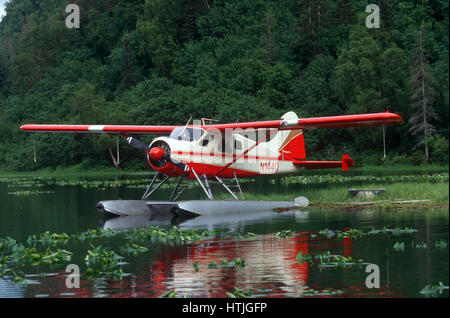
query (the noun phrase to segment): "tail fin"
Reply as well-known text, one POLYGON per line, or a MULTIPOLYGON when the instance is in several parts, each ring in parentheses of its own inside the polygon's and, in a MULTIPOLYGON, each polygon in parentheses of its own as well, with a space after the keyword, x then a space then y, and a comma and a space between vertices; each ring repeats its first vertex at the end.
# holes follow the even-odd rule
MULTIPOLYGON (((295 129, 297 130, 281 131, 279 132, 281 139, 281 144, 278 149, 280 155, 279 159, 284 160, 306 159, 303 131, 300 129, 295 129)), ((289 112, 282 116, 282 120, 287 120, 298 119, 298 116, 293 112, 289 112)))
POLYGON ((279 149, 280 155, 280 160, 301 160, 306 158, 305 148, 304 143, 303 131, 299 129, 300 130, 291 130, 289 134, 279 149))

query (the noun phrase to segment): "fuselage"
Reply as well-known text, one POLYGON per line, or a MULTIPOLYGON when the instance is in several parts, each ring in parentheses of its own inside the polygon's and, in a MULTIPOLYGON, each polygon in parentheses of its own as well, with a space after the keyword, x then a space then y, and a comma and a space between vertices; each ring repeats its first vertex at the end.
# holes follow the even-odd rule
POLYGON ((148 157, 149 164, 156 170, 171 177, 183 175, 190 178, 195 178, 192 169, 199 175, 205 175, 212 178, 216 176, 223 178, 246 177, 261 175, 297 173, 303 168, 294 165, 293 161, 286 157, 280 148, 286 140, 286 133, 279 131, 273 131, 236 133, 232 132, 223 134, 219 132, 209 131, 200 128, 186 127, 181 127, 174 130, 170 136, 158 137, 151 142, 150 148, 163 145, 170 153, 171 159, 179 161, 189 166, 190 170, 186 172, 181 170, 170 162, 158 162, 148 157))

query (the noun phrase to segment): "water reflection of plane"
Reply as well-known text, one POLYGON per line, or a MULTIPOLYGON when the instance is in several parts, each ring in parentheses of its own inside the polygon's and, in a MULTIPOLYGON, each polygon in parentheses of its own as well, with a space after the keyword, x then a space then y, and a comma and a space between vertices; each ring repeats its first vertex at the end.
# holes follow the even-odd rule
POLYGON ((26 289, 26 286, 24 285, 17 284, 11 281, 4 279, 0 279, 0 298, 20 298, 24 297, 26 289))
POLYGON ((175 216, 168 211, 168 213, 132 215, 128 216, 121 216, 112 218, 108 218, 101 220, 99 225, 104 229, 119 230, 124 230, 132 228, 154 226, 166 226, 175 225, 181 229, 207 229, 211 230, 217 228, 227 228, 231 230, 238 230, 241 226, 263 222, 267 222, 268 220, 289 217, 293 218, 297 223, 306 222, 308 218, 308 212, 300 211, 296 209, 283 212, 275 212, 271 210, 267 211, 261 211, 248 213, 244 211, 220 215, 207 215, 192 217, 175 216))
MULTIPOLYGON (((146 279, 139 278, 133 275, 130 282, 131 290, 124 293, 133 297, 155 297, 164 293, 169 289, 176 289, 182 296, 185 292, 192 296, 211 297, 225 297, 225 291, 232 291, 235 286, 240 286, 244 282, 252 282, 253 288, 258 295, 258 289, 270 288, 272 294, 284 295, 285 293, 298 296, 301 292, 301 287, 306 285, 308 274, 308 264, 298 264, 295 258, 298 252, 308 253, 308 244, 307 235, 280 240, 273 235, 261 235, 258 239, 238 240, 224 240, 214 239, 193 243, 188 246, 168 247, 158 251, 158 257, 151 263, 150 274, 150 282, 146 279), (245 259, 246 267, 240 270, 224 268, 205 270, 211 260, 219 261, 225 259, 230 261, 237 258, 245 259), (203 269, 194 274, 192 266, 196 261, 203 269)), ((103 229, 123 230, 138 227, 146 227, 151 225, 162 226, 176 225, 180 229, 225 229, 230 232, 245 232, 245 226, 266 222, 270 220, 284 218, 300 223, 307 222, 309 213, 296 210, 292 210, 278 213, 273 211, 261 211, 248 213, 241 211, 224 215, 202 216, 187 219, 169 214, 149 215, 122 216, 104 220, 102 225, 103 229)), ((95 288, 94 294, 98 294, 102 289, 95 288)), ((110 283, 109 288, 115 289, 114 283, 110 283)), ((125 295, 120 292, 121 298, 125 295)))
POLYGON ((307 263, 297 264, 296 257, 298 252, 308 253, 308 234, 304 233, 293 237, 281 239, 272 234, 266 234, 251 238, 233 239, 210 239, 189 244, 174 246, 166 245, 162 247, 153 246, 153 253, 136 261, 131 265, 124 265, 123 271, 132 273, 120 279, 108 277, 98 277, 88 280, 82 273, 81 285, 79 289, 70 290, 65 287, 66 273, 62 270, 58 276, 39 278, 41 284, 27 286, 29 295, 45 294, 51 297, 60 297, 69 292, 73 294, 68 297, 158 297, 172 289, 176 290, 181 298, 186 293, 191 297, 226 297, 226 291, 233 291, 234 287, 249 288, 257 295, 277 297, 289 296, 293 297, 301 295, 301 288, 307 284, 309 269, 307 263), (218 263, 224 259, 231 261, 239 258, 244 259, 246 265, 242 268, 228 267, 209 268, 208 264, 213 260, 218 263), (192 267, 196 261, 201 269, 196 273, 192 267))

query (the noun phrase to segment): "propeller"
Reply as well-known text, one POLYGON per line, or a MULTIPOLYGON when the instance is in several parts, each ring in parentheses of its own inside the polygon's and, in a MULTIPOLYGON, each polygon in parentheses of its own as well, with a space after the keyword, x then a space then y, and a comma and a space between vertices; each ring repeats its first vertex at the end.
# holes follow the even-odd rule
POLYGON ((135 148, 146 151, 147 152, 151 151, 151 148, 144 143, 137 139, 133 137, 127 137, 126 139, 129 144, 135 148))
POLYGON ((146 144, 139 140, 133 137, 127 137, 127 142, 132 146, 137 149, 144 150, 148 155, 153 164, 157 167, 161 167, 165 166, 169 162, 170 162, 185 172, 189 171, 189 166, 178 160, 171 158, 170 153, 170 149, 169 145, 165 142, 160 140, 155 142, 152 147, 147 146, 146 144))

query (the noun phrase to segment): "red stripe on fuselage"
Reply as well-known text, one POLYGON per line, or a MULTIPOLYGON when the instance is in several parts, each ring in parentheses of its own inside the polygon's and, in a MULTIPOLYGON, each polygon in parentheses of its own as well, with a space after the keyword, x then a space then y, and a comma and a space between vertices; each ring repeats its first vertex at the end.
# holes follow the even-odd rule
MULTIPOLYGON (((182 155, 199 156, 218 157, 234 159, 239 156, 241 155, 239 154, 235 154, 217 153, 211 153, 203 152, 205 153, 199 152, 191 152, 173 151, 172 154, 177 155, 182 155)), ((250 156, 246 155, 241 158, 247 159, 266 160, 278 160, 278 157, 274 157, 254 156, 250 156)))

